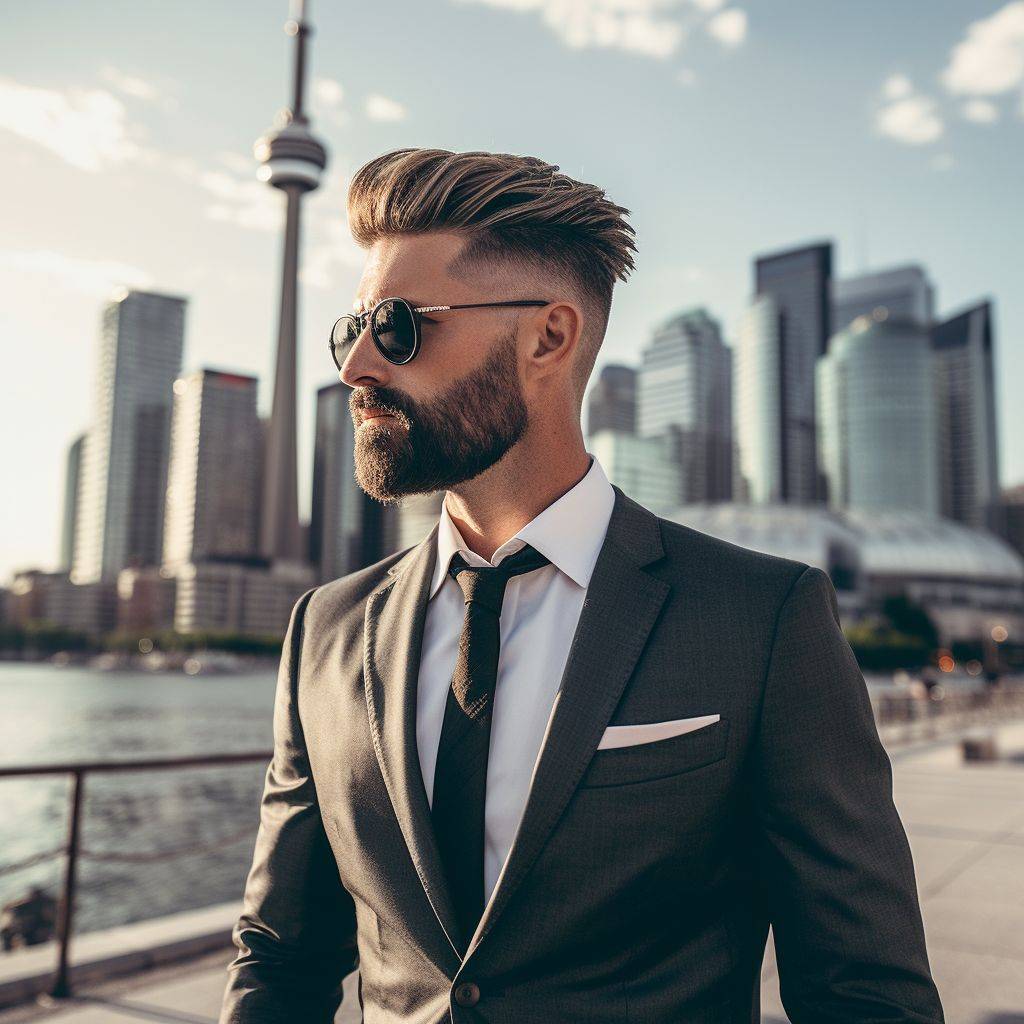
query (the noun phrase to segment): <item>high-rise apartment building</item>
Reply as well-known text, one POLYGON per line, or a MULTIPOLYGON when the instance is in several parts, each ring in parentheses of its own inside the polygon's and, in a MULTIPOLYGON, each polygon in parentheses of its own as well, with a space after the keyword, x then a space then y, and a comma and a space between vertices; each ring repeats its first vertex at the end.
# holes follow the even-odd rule
POLYGON ((60 555, 60 569, 65 572, 70 572, 74 558, 75 533, 78 514, 78 504, 82 457, 87 436, 83 434, 77 437, 69 447, 66 460, 60 555))
POLYGON ((123 567, 157 564, 161 556, 164 503, 167 472, 173 383, 181 370, 186 304, 185 298, 151 292, 121 289, 105 307, 102 314, 99 369, 94 392, 94 413, 83 451, 72 577, 74 583, 113 581, 123 567))
POLYGON ((603 367, 588 393, 587 406, 587 436, 592 436, 602 430, 609 429, 629 434, 636 433, 637 409, 637 372, 635 368, 616 364, 608 364, 603 367))
POLYGON ((256 554, 258 539, 260 459, 260 433, 257 412, 257 378, 213 369, 201 369, 177 379, 172 386, 174 395, 170 463, 166 493, 163 564, 170 571, 190 562, 250 558, 256 554))
POLYGON ((354 426, 349 400, 352 388, 340 381, 319 389, 317 393, 310 533, 310 559, 322 581, 335 579, 374 563, 386 555, 384 529, 386 520, 394 511, 373 499, 360 487, 355 477, 354 452, 354 426))

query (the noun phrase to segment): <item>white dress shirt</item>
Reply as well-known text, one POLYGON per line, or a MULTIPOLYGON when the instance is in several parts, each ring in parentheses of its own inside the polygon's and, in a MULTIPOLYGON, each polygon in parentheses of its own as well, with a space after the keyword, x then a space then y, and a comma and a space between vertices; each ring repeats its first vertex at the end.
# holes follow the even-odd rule
POLYGON ((434 774, 446 702, 454 672, 465 611, 464 593, 447 572, 453 554, 458 550, 469 565, 496 565, 528 543, 552 563, 508 580, 500 618, 500 650, 492 718, 486 786, 484 863, 485 899, 489 899, 513 841, 528 795, 532 774, 567 659, 593 569, 606 534, 616 495, 597 458, 591 454, 591 465, 584 478, 496 549, 489 563, 466 546, 443 501, 437 537, 437 557, 426 616, 418 680, 417 709, 417 746, 428 802, 432 803, 434 774))

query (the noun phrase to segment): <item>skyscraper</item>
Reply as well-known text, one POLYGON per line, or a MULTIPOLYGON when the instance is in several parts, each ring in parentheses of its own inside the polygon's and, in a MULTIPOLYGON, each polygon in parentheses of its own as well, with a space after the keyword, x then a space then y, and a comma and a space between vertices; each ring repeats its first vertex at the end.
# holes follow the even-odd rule
POLYGON ((800 504, 815 502, 822 494, 816 463, 814 380, 816 360, 826 351, 831 328, 832 245, 821 243, 760 257, 755 262, 755 291, 757 296, 771 296, 779 309, 778 334, 778 374, 775 380, 764 379, 761 384, 778 390, 778 429, 780 433, 779 500, 800 504))
POLYGON ((103 309, 99 368, 94 395, 94 413, 83 451, 72 573, 73 583, 112 581, 123 567, 158 564, 161 552, 173 382, 181 370, 186 299, 158 293, 121 289, 103 309))
POLYGON ((589 392, 587 402, 587 436, 591 436, 604 429, 610 429, 629 434, 636 433, 637 381, 637 371, 632 367, 615 364, 606 364, 589 392))
POLYGON ((175 380, 163 553, 163 566, 171 571, 186 563, 220 559, 247 559, 255 555, 257 543, 260 438, 257 411, 257 378, 210 369, 202 369, 175 380))
POLYGON ((82 434, 73 441, 68 450, 66 462, 64 496, 61 539, 60 569, 69 573, 73 565, 75 533, 78 514, 78 502, 82 456, 87 435, 82 434))
POLYGON ((779 305, 771 296, 765 295, 754 299, 743 315, 740 325, 737 351, 734 396, 734 417, 739 463, 738 479, 743 499, 758 503, 777 503, 783 501, 784 487, 783 472, 782 389, 779 383, 782 364, 782 325, 779 305))
POLYGON ((656 330, 650 344, 643 350, 638 378, 638 432, 641 437, 669 436, 672 456, 679 466, 680 503, 729 500, 732 495, 732 352, 722 341, 720 326, 702 307, 675 315, 656 330))
POLYGON ((272 408, 267 434, 261 514, 260 552, 267 558, 299 563, 304 561, 298 514, 296 399, 297 379, 297 287, 301 198, 317 187, 327 162, 327 148, 311 133, 304 105, 306 39, 313 29, 304 19, 305 0, 295 0, 295 17, 286 23, 285 31, 296 38, 291 107, 280 112, 274 129, 256 142, 254 153, 261 164, 258 178, 283 191, 287 197, 280 310, 272 408))
POLYGON ((310 560, 317 567, 320 580, 325 582, 358 570, 384 557, 389 551, 385 546, 385 521, 394 511, 371 498, 359 485, 355 477, 354 454, 354 426, 348 400, 353 388, 340 381, 317 391, 312 501, 310 531, 310 560))
POLYGON ((994 378, 994 346, 991 302, 983 301, 934 326, 932 330, 932 341, 938 369, 942 512, 945 516, 977 527, 989 525, 989 518, 1000 497, 996 401, 994 378))
POLYGON ((837 332, 849 326, 858 317, 871 315, 881 307, 894 319, 910 319, 926 327, 931 327, 934 314, 934 290, 923 268, 917 265, 906 265, 879 272, 860 275, 852 278, 832 280, 833 315, 833 331, 837 332))
POLYGON ((872 317, 859 317, 844 330, 832 336, 828 353, 820 358, 817 368, 817 410, 819 458, 828 486, 828 503, 837 508, 914 511, 929 516, 939 515, 938 442, 934 363, 928 328, 911 317, 888 317, 881 306, 872 317))

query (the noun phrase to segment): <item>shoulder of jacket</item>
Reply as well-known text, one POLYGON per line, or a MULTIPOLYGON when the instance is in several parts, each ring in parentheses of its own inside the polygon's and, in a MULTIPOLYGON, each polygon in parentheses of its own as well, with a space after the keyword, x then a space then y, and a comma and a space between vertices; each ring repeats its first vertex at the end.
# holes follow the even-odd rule
POLYGON ((746 583, 759 583, 789 590, 811 566, 805 562, 745 547, 669 519, 659 517, 666 557, 676 563, 684 574, 699 571, 719 578, 742 580, 746 583))
POLYGON ((307 609, 307 615, 335 614, 357 604, 361 604, 374 589, 388 578, 388 569, 408 554, 416 544, 389 554, 375 563, 353 572, 321 584, 315 588, 307 609))

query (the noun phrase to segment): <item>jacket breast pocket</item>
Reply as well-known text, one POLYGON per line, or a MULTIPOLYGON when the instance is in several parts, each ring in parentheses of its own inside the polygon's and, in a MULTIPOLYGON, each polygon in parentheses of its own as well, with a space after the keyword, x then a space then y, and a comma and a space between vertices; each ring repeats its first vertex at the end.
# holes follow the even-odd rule
POLYGON ((727 751, 728 719, 721 719, 696 730, 668 738, 633 745, 596 750, 580 783, 581 787, 591 788, 614 786, 649 781, 685 773, 721 760, 727 751))

